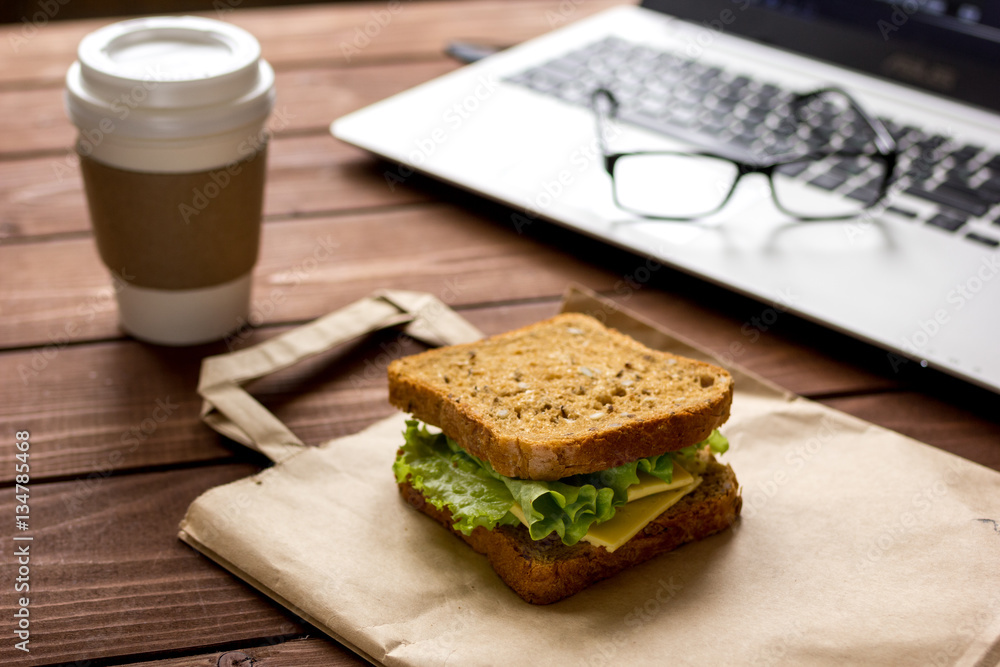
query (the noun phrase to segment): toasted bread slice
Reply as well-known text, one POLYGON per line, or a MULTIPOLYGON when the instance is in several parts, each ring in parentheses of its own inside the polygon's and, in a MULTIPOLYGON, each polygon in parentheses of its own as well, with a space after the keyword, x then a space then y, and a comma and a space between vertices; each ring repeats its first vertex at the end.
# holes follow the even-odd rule
POLYGON ((648 456, 657 455, 699 442, 728 419, 734 382, 728 372, 714 365, 651 349, 585 315, 569 312, 529 326, 477 342, 440 348, 394 361, 388 367, 390 403, 445 432, 470 453, 488 462, 503 476, 551 481, 575 474, 600 471, 648 456))
POLYGON ((454 521, 447 507, 439 510, 425 500, 421 492, 405 481, 399 485, 402 496, 411 505, 443 525, 478 552, 485 555, 500 578, 523 599, 534 604, 548 604, 577 593, 595 582, 609 577, 627 568, 688 543, 724 530, 735 522, 741 510, 742 503, 737 480, 730 466, 720 464, 712 458, 702 476, 704 480, 697 488, 651 522, 634 537, 613 552, 582 541, 572 546, 564 545, 556 534, 539 541, 532 541, 525 526, 499 526, 491 531, 479 526, 468 537, 452 528, 454 521))

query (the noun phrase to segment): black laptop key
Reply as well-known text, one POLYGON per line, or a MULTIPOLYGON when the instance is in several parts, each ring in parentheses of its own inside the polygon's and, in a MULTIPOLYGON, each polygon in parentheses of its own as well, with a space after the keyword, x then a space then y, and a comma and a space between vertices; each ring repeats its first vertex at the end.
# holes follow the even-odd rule
POLYGON ((723 108, 708 109, 710 110, 704 116, 706 123, 720 127, 726 127, 734 124, 734 117, 731 110, 723 108))
POLYGON ((1000 171, 995 173, 991 173, 978 187, 983 187, 991 189, 1000 190, 1000 171))
POLYGON ((947 143, 947 139, 944 135, 936 134, 927 138, 923 143, 928 146, 935 148, 937 148, 947 143))
POLYGON ((907 194, 965 212, 974 216, 983 216, 991 206, 972 191, 965 191, 946 184, 942 184, 932 190, 919 186, 912 186, 904 190, 907 194))
POLYGON ((881 186, 884 179, 884 175, 880 173, 876 175, 871 175, 862 179, 859 185, 872 189, 878 190, 881 186))
POLYGON ((775 113, 781 118, 788 118, 790 123, 794 123, 794 119, 789 118, 790 109, 787 100, 780 95, 767 96, 762 93, 758 93, 757 102, 758 107, 775 113))
POLYGON ((714 94, 710 94, 703 99, 702 103, 708 110, 722 114, 730 114, 735 104, 727 98, 714 94))
POLYGON ((766 83, 760 87, 759 93, 762 97, 766 97, 768 98, 773 97, 779 94, 782 90, 777 86, 772 84, 766 83))
POLYGON ((855 175, 862 173, 867 169, 867 165, 863 164, 858 158, 852 157, 845 157, 837 162, 835 166, 839 170, 844 171, 850 174, 855 175))
POLYGON ((984 164, 984 168, 985 167, 991 170, 996 174, 1000 174, 1000 155, 994 155, 991 159, 984 164))
POLYGON ((975 145, 967 144, 956 150, 950 153, 950 157, 954 160, 955 164, 963 164, 968 162, 973 158, 981 151, 981 147, 975 145))
POLYGON ((917 217, 917 213, 909 209, 906 209, 895 206, 888 206, 887 209, 889 211, 896 214, 909 219, 914 219, 917 217))
POLYGON ((853 190, 846 195, 847 197, 861 202, 867 205, 872 203, 877 199, 879 191, 877 188, 873 188, 862 186, 853 190))
POLYGON ((943 141, 938 141, 939 137, 936 138, 932 137, 915 142, 910 150, 915 153, 915 160, 931 164, 935 164, 943 159, 943 155, 938 153, 938 149, 943 141))
POLYGON ((899 142, 917 130, 916 128, 910 125, 901 125, 888 119, 880 118, 886 128, 889 132, 893 139, 899 142))
POLYGON ((830 171, 814 178, 808 183, 826 190, 834 190, 843 184, 847 179, 847 175, 842 172, 834 171, 830 171))
POLYGON ((970 185, 970 178, 961 173, 947 172, 944 184, 957 191, 971 193, 988 204, 992 205, 1000 203, 1000 176, 993 177, 981 182, 976 185, 970 185))
POLYGON ((870 138, 866 136, 855 134, 845 137, 843 148, 846 152, 861 152, 869 146, 871 142, 870 138))
POLYGON ((968 204, 968 209, 962 209, 973 215, 983 215, 991 207, 991 203, 980 193, 964 184, 947 181, 938 186, 935 191, 951 197, 960 198, 964 199, 968 204))
POLYGON ((712 147, 721 144, 718 134, 709 133, 700 129, 696 125, 696 118, 692 116, 686 116, 684 125, 679 124, 671 117, 651 118, 622 108, 618 116, 625 123, 632 123, 652 131, 678 138, 696 145, 712 147))
POLYGON ((757 107, 754 107, 747 110, 745 118, 749 122, 756 124, 761 124, 770 112, 768 110, 757 107))
POLYGON ((904 174, 913 183, 915 188, 922 189, 919 185, 930 178, 933 174, 933 169, 920 164, 915 164, 905 171, 904 174))
POLYGON ((961 163, 947 170, 945 177, 947 181, 958 183, 966 185, 975 170, 970 168, 967 163, 961 163))
POLYGON ((1000 203, 1000 173, 981 183, 973 188, 978 195, 986 201, 992 204, 1000 203))
POLYGON ((973 232, 965 234, 965 238, 978 243, 994 248, 1000 246, 1000 242, 996 239, 973 232))
POLYGON ((714 66, 708 68, 700 75, 699 80, 704 84, 711 84, 718 80, 722 74, 722 69, 714 66))
POLYGON ((952 232, 956 231, 964 225, 966 221, 966 219, 945 214, 937 214, 928 220, 927 224, 941 228, 952 232))
POLYGON ((776 171, 790 177, 796 177, 808 169, 811 163, 804 160, 802 161, 789 163, 776 167, 776 171))
POLYGON ((721 104, 731 109, 734 108, 743 102, 744 95, 737 93, 723 91, 719 98, 721 104))

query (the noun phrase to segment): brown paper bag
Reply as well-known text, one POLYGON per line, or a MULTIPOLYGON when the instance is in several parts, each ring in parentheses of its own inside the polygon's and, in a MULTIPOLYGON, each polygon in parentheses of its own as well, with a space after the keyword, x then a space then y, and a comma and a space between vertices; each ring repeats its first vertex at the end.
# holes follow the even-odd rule
MULTIPOLYGON (((478 333, 434 298, 409 293, 387 292, 254 348, 206 360, 200 390, 206 399, 205 419, 216 429, 269 455, 277 464, 258 475, 207 491, 192 504, 180 527, 179 538, 372 662, 394 665, 634 665, 992 665, 1000 663, 1000 473, 779 390, 738 368, 729 368, 737 381, 731 419, 723 429, 732 446, 723 459, 731 463, 743 487, 744 515, 733 529, 652 560, 554 605, 536 607, 523 602, 497 578, 484 559, 399 498, 390 469, 407 415, 392 416, 358 434, 307 448, 237 385, 379 326, 409 322, 407 333, 437 344, 473 339, 478 333)), ((654 347, 710 360, 710 354, 575 288, 568 293, 564 309, 588 312, 654 347)))

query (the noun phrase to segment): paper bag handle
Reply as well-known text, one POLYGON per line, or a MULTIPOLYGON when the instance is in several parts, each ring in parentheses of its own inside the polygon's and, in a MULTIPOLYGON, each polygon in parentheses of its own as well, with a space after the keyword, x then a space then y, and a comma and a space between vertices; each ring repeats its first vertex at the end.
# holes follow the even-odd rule
POLYGON ((474 341, 482 337, 482 333, 437 298, 427 293, 393 290, 381 290, 370 296, 295 329, 243 350, 205 358, 202 364, 197 392, 204 398, 200 417, 214 430, 263 454, 276 463, 296 453, 305 445, 287 426, 245 390, 242 385, 361 336, 382 329, 405 324, 404 333, 434 346, 474 341))

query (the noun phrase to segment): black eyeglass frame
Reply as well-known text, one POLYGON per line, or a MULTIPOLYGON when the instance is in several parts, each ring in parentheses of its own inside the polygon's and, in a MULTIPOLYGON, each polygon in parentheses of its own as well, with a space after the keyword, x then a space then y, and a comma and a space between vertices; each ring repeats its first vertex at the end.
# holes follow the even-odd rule
POLYGON ((617 116, 619 102, 612 92, 605 88, 598 88, 591 94, 591 104, 596 116, 598 141, 602 152, 604 169, 612 180, 612 196, 617 207, 645 219, 681 222, 695 221, 711 215, 723 209, 729 202, 743 176, 756 173, 766 176, 770 187, 772 201, 780 211, 795 220, 803 222, 849 220, 882 202, 888 194, 899 156, 896 142, 881 121, 867 113, 849 93, 837 87, 827 87, 796 95, 790 103, 796 116, 811 101, 825 95, 840 95, 849 106, 872 130, 875 152, 834 150, 782 156, 771 161, 754 163, 708 151, 649 151, 611 152, 608 147, 602 125, 617 116), (615 166, 623 158, 638 155, 669 155, 709 157, 729 162, 737 167, 736 176, 721 203, 714 209, 693 216, 676 216, 654 215, 624 206, 619 200, 616 184, 615 166), (849 214, 830 216, 804 216, 785 208, 776 192, 773 177, 775 170, 786 165, 808 161, 817 161, 831 157, 855 158, 864 157, 883 162, 885 169, 875 198, 862 206, 860 210, 849 214), (602 95, 610 105, 610 117, 605 117, 598 100, 602 95))

